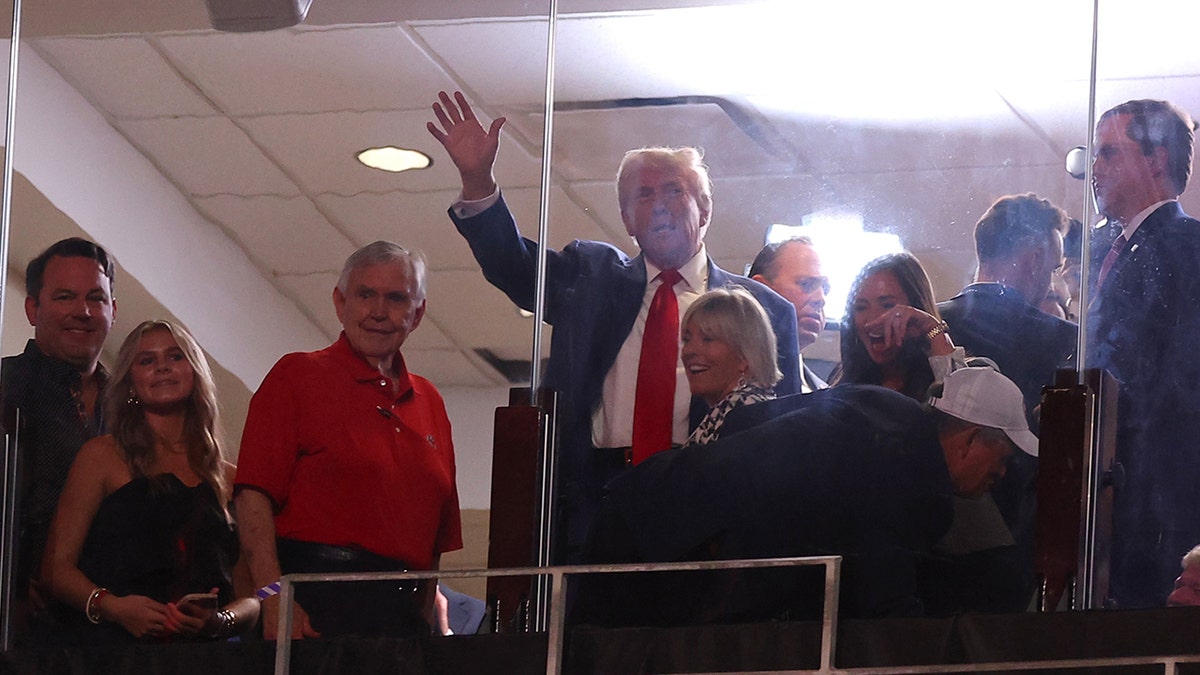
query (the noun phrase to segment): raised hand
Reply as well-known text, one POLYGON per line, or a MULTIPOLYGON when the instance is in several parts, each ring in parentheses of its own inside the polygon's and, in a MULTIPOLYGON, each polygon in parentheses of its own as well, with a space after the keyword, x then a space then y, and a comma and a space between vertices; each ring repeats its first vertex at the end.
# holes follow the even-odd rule
POLYGON ((906 305, 896 305, 872 321, 864 325, 869 333, 883 337, 885 346, 899 346, 905 342, 923 336, 940 324, 939 320, 930 314, 919 309, 906 305))
POLYGON ((495 191, 496 185, 492 172, 499 146, 499 132, 506 120, 503 116, 494 120, 486 132, 461 92, 455 92, 453 101, 445 91, 439 93, 439 101, 431 105, 440 127, 431 120, 426 127, 444 148, 459 171, 463 184, 463 197, 467 200, 475 200, 487 197, 495 191))

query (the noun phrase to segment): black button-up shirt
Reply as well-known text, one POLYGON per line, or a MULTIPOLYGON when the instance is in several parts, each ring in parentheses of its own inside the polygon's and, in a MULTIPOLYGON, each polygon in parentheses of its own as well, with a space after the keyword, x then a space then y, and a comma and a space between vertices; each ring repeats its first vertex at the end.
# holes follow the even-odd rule
POLYGON ((103 430, 102 409, 102 393, 108 378, 105 369, 98 365, 97 374, 101 387, 93 416, 86 415, 82 398, 82 381, 80 373, 68 363, 46 356, 31 339, 22 354, 4 358, 0 370, 6 426, 13 421, 13 411, 19 412, 18 439, 21 449, 21 499, 19 517, 21 541, 17 588, 22 589, 29 574, 38 569, 47 539, 49 527, 70 466, 82 445, 103 430))

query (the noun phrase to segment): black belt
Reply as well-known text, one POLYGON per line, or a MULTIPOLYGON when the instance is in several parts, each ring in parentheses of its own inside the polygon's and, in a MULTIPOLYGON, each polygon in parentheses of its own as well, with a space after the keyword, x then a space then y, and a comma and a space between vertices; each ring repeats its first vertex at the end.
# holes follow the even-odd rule
POLYGON ((616 447, 614 448, 595 448, 594 451, 598 464, 604 467, 615 467, 632 465, 632 447, 616 447))
POLYGON ((411 568, 405 562, 376 554, 364 549, 329 545, 284 538, 279 538, 276 543, 279 560, 285 572, 331 573, 336 572, 400 572, 407 571, 411 568))
MULTIPOLYGON (((309 614, 314 627, 326 637, 347 635, 366 636, 406 636, 429 635, 429 628, 415 603, 420 582, 413 580, 311 584, 305 582, 296 586, 296 600, 309 614)), ((404 562, 378 555, 360 548, 343 547, 281 538, 276 541, 282 573, 354 573, 407 571, 408 567, 404 562)))
MULTIPOLYGON (((631 447, 617 447, 613 448, 594 448, 595 455, 598 464, 602 467, 612 467, 631 466, 633 463, 633 455, 631 447)), ((681 447, 672 444, 671 449, 681 447)))

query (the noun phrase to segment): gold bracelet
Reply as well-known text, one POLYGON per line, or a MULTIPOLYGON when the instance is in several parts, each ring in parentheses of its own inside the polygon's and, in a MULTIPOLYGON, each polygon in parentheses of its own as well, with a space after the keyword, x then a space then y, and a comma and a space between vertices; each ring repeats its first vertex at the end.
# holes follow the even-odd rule
POLYGON ((945 321, 939 321, 938 325, 928 331, 925 335, 926 339, 931 341, 938 336, 947 333, 949 326, 945 321))

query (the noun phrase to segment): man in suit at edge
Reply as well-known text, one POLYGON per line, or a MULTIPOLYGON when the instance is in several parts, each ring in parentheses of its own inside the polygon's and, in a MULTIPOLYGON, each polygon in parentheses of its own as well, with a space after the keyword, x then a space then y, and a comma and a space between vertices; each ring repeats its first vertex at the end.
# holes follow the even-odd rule
POLYGON ((938 305, 939 311, 949 326, 953 340, 971 355, 989 358, 1022 390, 1027 411, 1032 411, 1040 401, 1042 387, 1052 384, 1056 369, 1064 366, 1076 348, 1078 326, 1042 312, 1038 306, 1050 290, 1053 275, 1063 264, 1063 240, 1070 222, 1066 213, 1049 201, 1029 193, 1001 197, 994 202, 976 224, 974 234, 978 266, 975 282, 965 287, 959 295, 938 305))
MULTIPOLYGON (((577 561, 605 482, 622 472, 639 453, 635 411, 644 405, 635 403, 643 339, 653 297, 663 284, 659 272, 683 276, 672 288, 680 317, 692 300, 709 289, 737 283, 751 292, 767 311, 779 343, 779 367, 784 376, 775 389, 781 395, 799 392, 798 360, 795 311, 788 302, 760 283, 723 271, 706 255, 703 240, 712 213, 711 182, 695 148, 651 148, 627 152, 618 173, 618 196, 625 229, 637 241, 642 253, 632 260, 611 244, 576 240, 560 251, 547 251, 546 319, 554 328, 544 385, 557 391, 560 442, 555 560, 577 561)), ((485 131, 461 93, 452 98, 442 91, 433 107, 438 123, 429 122, 428 130, 446 149, 462 178, 462 197, 450 208, 450 217, 466 239, 486 278, 522 308, 534 308, 537 243, 521 237, 492 174, 504 118, 496 118, 485 131)), ((668 440, 652 452, 682 443, 707 407, 690 396, 684 373, 676 354, 673 405, 668 440)))
POLYGON ((1120 382, 1116 459, 1122 470, 1114 472, 1113 540, 1109 603, 1120 608, 1163 607, 1178 570, 1178 561, 1200 538, 1200 358, 1200 222, 1186 215, 1176 198, 1184 191, 1190 174, 1195 125, 1187 114, 1166 101, 1134 99, 1103 113, 1094 134, 1093 187, 1098 212, 1122 230, 1096 274, 1096 290, 1087 321, 1088 366, 1106 369, 1120 382))
MULTIPOLYGON (((937 305, 956 344, 962 345, 969 355, 989 358, 1020 388, 1032 429, 1039 430, 1033 411, 1040 402, 1042 387, 1053 384, 1056 368, 1067 366, 1078 340, 1078 325, 1045 313, 1037 306, 1047 294, 1056 271, 1063 265, 1063 240, 1071 221, 1062 209, 1032 193, 997 198, 973 229, 979 268, 975 280, 958 295, 937 305)), ((996 612, 1025 610, 1034 589, 1033 553, 1036 510, 1035 484, 1038 459, 1018 452, 1009 461, 1006 475, 989 493, 1014 540, 1012 544, 955 551, 952 546, 942 551, 945 555, 930 562, 925 571, 927 610, 937 613, 971 610, 996 612)))
MULTIPOLYGON (((792 303, 797 316, 797 329, 798 347, 800 351, 816 342, 825 326, 825 299, 830 290, 829 278, 822 274, 821 260, 810 237, 799 236, 780 242, 768 244, 757 254, 746 275, 752 279, 766 285, 792 303)), ((805 364, 801 355, 800 371, 801 377, 801 391, 806 394, 829 386, 805 364)))

